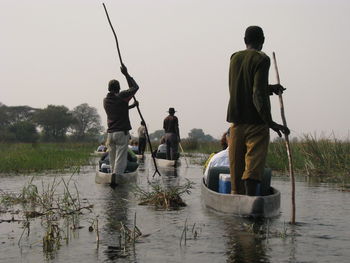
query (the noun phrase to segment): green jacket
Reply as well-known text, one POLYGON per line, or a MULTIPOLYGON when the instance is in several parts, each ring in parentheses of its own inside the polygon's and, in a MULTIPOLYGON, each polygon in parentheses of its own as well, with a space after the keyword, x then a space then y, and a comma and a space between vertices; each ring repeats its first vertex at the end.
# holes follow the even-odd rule
POLYGON ((268 83, 268 78, 270 63, 269 57, 264 52, 253 50, 244 50, 233 54, 230 59, 229 80, 229 87, 230 97, 227 114, 227 121, 231 123, 242 124, 268 124, 272 123, 270 101, 269 97, 270 93, 268 83))

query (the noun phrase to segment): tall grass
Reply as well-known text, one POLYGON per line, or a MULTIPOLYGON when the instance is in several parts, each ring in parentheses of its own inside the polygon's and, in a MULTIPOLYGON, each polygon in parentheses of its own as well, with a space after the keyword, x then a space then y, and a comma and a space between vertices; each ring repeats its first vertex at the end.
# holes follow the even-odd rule
POLYGON ((0 143, 0 173, 20 173, 41 172, 47 170, 63 170, 87 164, 90 157, 90 153, 94 151, 96 147, 96 143, 50 143, 28 144, 23 143, 9 144, 0 143))
MULTIPOLYGON (((291 146, 294 166, 295 170, 311 176, 321 176, 350 175, 350 143, 349 139, 342 141, 335 138, 323 138, 317 139, 317 137, 312 135, 305 135, 298 141, 291 142, 291 146)), ((270 143, 269 153, 267 160, 267 165, 273 169, 280 170, 288 170, 288 162, 285 144, 283 139, 270 143)))

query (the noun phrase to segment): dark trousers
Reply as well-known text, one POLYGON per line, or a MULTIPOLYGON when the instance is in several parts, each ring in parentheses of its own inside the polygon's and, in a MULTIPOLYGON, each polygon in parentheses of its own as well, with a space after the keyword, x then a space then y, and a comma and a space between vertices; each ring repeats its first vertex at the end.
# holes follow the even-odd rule
POLYGON ((143 155, 145 151, 146 145, 146 138, 140 137, 139 136, 138 150, 138 154, 143 155))
POLYGON ((165 139, 167 147, 166 158, 169 160, 175 160, 177 159, 178 147, 178 139, 176 134, 174 133, 165 133, 165 139))

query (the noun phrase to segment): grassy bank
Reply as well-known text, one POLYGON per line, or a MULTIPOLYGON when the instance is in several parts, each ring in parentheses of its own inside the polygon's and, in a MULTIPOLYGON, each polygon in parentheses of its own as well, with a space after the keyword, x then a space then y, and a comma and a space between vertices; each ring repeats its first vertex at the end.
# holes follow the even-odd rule
POLYGON ((44 143, 32 144, 18 143, 16 144, 0 144, 0 173, 22 173, 41 172, 47 170, 63 170, 87 164, 90 157, 90 153, 94 151, 96 147, 96 143, 44 143))

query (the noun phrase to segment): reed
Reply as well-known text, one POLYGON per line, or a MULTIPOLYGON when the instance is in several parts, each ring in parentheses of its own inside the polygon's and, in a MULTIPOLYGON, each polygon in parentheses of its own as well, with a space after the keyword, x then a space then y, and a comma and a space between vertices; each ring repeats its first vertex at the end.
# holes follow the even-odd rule
POLYGON ((89 164, 90 153, 94 151, 96 146, 95 143, 51 143, 29 144, 22 143, 8 144, 0 143, 0 173, 9 173, 7 174, 42 172, 48 170, 55 170, 59 171, 68 170, 78 166, 89 164))
MULTIPOLYGON (((314 176, 332 178, 342 178, 350 176, 350 143, 349 139, 343 141, 339 140, 334 137, 318 139, 316 135, 305 135, 299 140, 295 140, 291 142, 291 146, 294 162, 294 167, 298 173, 305 174, 309 176, 314 176)), ((267 159, 267 165, 274 170, 287 171, 288 167, 287 156, 285 149, 284 143, 282 140, 278 140, 270 143, 269 153, 267 159)))

